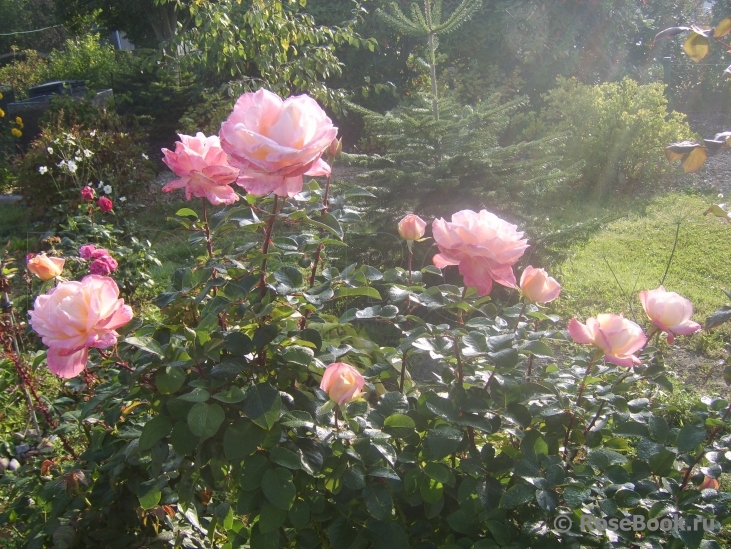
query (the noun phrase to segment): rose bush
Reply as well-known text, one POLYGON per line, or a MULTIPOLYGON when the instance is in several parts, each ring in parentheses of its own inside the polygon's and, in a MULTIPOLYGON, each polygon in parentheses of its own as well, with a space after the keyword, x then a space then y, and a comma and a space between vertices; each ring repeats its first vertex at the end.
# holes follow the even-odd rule
MULTIPOLYGON (((726 541, 719 525, 730 518, 723 475, 731 471, 728 401, 713 395, 684 406, 671 395, 674 389, 660 349, 648 346, 642 328, 619 315, 604 314, 583 324, 575 320, 567 325, 535 302, 556 291, 548 279, 532 267, 520 279, 543 281, 524 284, 527 301, 502 303, 487 294, 493 282, 516 288, 514 268, 528 244, 516 227, 488 212, 465 211, 433 222, 437 266, 459 265, 465 285, 447 284, 433 264, 412 272, 398 267, 325 262, 329 248, 342 245, 348 217, 327 210, 330 204, 345 204, 347 193, 309 180, 294 197, 248 197, 201 220, 190 207, 180 210, 176 221, 208 250, 195 264, 174 271, 168 288, 123 327, 126 314, 107 278, 90 276, 41 296, 30 322, 48 346, 48 366, 70 374, 86 367, 84 375, 66 382, 64 395, 46 412, 64 443, 51 457, 13 447, 23 465, 4 477, 10 499, 0 515, 0 524, 15 528, 17 546, 151 547, 433 549, 632 547, 714 549, 726 541), (656 521, 717 519, 708 530, 586 530, 580 518, 625 520, 637 515, 656 521), (107 345, 105 353, 87 353, 90 346, 107 345), (57 360, 73 362, 71 369, 57 369, 57 360), (70 359, 73 353, 88 354, 88 360, 70 359), (98 293, 80 292, 89 283, 98 293)), ((16 357, 8 343, 5 351, 22 372, 44 364, 43 351, 16 357)))

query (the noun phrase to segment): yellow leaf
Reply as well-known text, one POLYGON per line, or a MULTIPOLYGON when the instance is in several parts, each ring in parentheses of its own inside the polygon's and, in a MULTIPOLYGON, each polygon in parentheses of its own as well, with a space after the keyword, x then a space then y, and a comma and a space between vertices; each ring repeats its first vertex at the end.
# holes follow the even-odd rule
POLYGON ((682 165, 685 173, 691 173, 695 172, 702 166, 705 161, 707 157, 706 153, 704 148, 698 147, 688 154, 688 156, 682 161, 682 165))
POLYGON ((707 54, 709 50, 709 42, 706 37, 694 32, 692 32, 684 44, 683 48, 686 54, 696 63, 700 62, 707 54))
POLYGON ((711 214, 717 217, 721 217, 726 218, 728 214, 723 208, 719 205, 714 204, 705 211, 703 215, 711 214))
POLYGON ((714 27, 713 36, 719 38, 725 36, 731 32, 731 17, 723 19, 715 28, 714 27))

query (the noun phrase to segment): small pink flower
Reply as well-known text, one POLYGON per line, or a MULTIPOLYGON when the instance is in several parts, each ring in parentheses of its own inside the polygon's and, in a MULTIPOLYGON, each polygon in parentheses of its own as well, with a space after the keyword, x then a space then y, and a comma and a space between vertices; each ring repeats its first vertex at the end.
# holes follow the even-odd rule
POLYGON ((203 133, 199 132, 194 136, 179 134, 180 140, 176 144, 174 152, 163 147, 164 161, 172 171, 182 177, 172 181, 163 187, 163 192, 169 192, 184 187, 187 201, 193 197, 206 198, 212 205, 232 204, 240 199, 231 186, 236 180, 239 174, 239 169, 230 166, 226 153, 222 150, 218 136, 212 136, 206 137, 203 133))
POLYGON ((246 93, 239 98, 231 115, 222 125, 220 132, 221 146, 231 157, 233 165, 242 169, 236 185, 244 187, 249 194, 262 197, 273 192, 279 196, 293 196, 301 191, 303 184, 303 175, 315 176, 330 175, 330 166, 320 158, 329 147, 337 135, 337 128, 315 100, 306 95, 293 96, 283 101, 277 94, 261 89, 254 93, 246 93))
POLYGON ((109 251, 103 248, 97 248, 92 244, 88 244, 80 247, 79 250, 79 254, 82 259, 94 259, 104 257, 110 255, 109 251))
POLYGON ((475 286, 481 296, 489 294, 492 289, 493 281, 511 288, 516 288, 516 281, 512 267, 523 254, 528 245, 521 232, 517 231, 517 227, 484 210, 477 213, 467 209, 453 214, 451 223, 439 218, 433 222, 433 236, 441 252, 433 257, 434 264, 440 269, 450 265, 458 265, 466 286, 475 286))
POLYGON ((398 224, 398 230, 401 237, 408 241, 412 241, 421 239, 425 233, 426 222, 417 215, 413 214, 407 214, 398 224))
POLYGON ((84 201, 90 202, 94 200, 95 196, 95 194, 94 189, 89 186, 86 186, 82 188, 81 192, 81 196, 84 201))
POLYGON ((108 255, 95 259, 91 264, 89 270, 90 274, 95 275, 107 276, 118 268, 118 263, 115 259, 108 255))
POLYGON ((83 278, 80 282, 72 281, 62 283, 47 293, 36 298, 33 310, 29 312, 31 326, 41 337, 45 345, 49 347, 47 358, 49 369, 56 375, 63 378, 70 378, 76 376, 85 368, 90 347, 104 349, 116 344, 118 335, 115 330, 130 321, 134 314, 119 296, 119 289, 112 278, 90 275, 83 278))
POLYGON ((568 323, 568 333, 576 343, 590 344, 604 351, 606 361, 619 366, 630 367, 634 364, 641 364, 641 361, 633 354, 643 348, 646 343, 646 337, 640 326, 620 315, 608 313, 609 314, 600 314, 595 318, 589 318, 585 324, 580 323, 575 317, 568 323))
POLYGON ((561 290, 561 286, 554 278, 550 277, 544 269, 536 268, 528 265, 522 273, 520 281, 520 288, 524 296, 529 300, 536 303, 543 304, 553 301, 559 296, 561 290))
POLYGON ((649 319, 661 330, 667 334, 667 341, 672 344, 676 335, 689 335, 701 329, 701 325, 690 320, 693 314, 693 306, 689 300, 674 292, 668 292, 661 286, 654 290, 644 290, 640 292, 640 301, 649 319))
POLYGON ((46 256, 45 252, 37 255, 33 254, 28 254, 27 259, 27 269, 43 281, 51 280, 61 275, 66 260, 62 258, 46 256))
POLYGON ((345 363, 331 363, 325 371, 321 381, 320 388, 329 394, 330 399, 341 405, 357 398, 361 392, 365 381, 362 375, 352 366, 345 363))
POLYGON ((107 213, 113 211, 113 203, 109 198, 105 197, 100 197, 97 202, 97 205, 101 211, 107 213))

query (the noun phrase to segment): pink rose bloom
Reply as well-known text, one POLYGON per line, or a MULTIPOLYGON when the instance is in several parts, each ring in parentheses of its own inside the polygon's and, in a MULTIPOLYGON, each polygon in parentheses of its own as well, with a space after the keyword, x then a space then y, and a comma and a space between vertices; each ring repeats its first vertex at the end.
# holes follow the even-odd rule
POLYGON ((620 315, 610 314, 600 314, 595 318, 589 318, 585 324, 580 323, 575 317, 568 323, 568 332, 575 342, 583 344, 590 344, 604 351, 606 361, 619 366, 629 367, 642 362, 633 354, 644 347, 647 339, 640 326, 620 315))
POLYGON ((240 199, 231 186, 236 180, 240 171, 230 165, 226 154, 221 147, 218 136, 212 136, 206 137, 203 133, 199 132, 194 136, 179 134, 181 141, 176 142, 175 151, 171 151, 165 148, 162 149, 165 164, 181 178, 172 181, 163 187, 162 192, 170 192, 176 189, 185 188, 186 199, 190 201, 192 197, 206 198, 212 205, 232 204, 240 199))
POLYGON ((264 196, 273 192, 279 196, 293 196, 301 191, 303 184, 303 175, 318 176, 330 174, 330 166, 320 158, 336 137, 337 129, 315 100, 305 95, 293 96, 283 101, 278 95, 263 89, 253 93, 246 93, 239 98, 231 115, 222 125, 220 130, 221 146, 232 158, 232 164, 242 169, 237 184, 256 196, 264 196))
POLYGON ((95 197, 95 195, 94 188, 93 190, 90 186, 86 186, 82 188, 81 192, 81 196, 84 201, 88 201, 89 202, 93 201, 95 197))
POLYGON ((676 335, 689 335, 701 329, 701 325, 690 320, 693 314, 693 306, 689 300, 674 292, 668 292, 661 286, 654 290, 645 290, 640 292, 640 301, 649 319, 661 330, 667 334, 667 341, 672 344, 676 335))
POLYGON ((408 241, 419 240, 424 236, 425 232, 426 222, 417 215, 413 214, 407 214, 398 224, 398 230, 401 237, 408 241))
POLYGON ((49 257, 44 253, 36 255, 30 253, 27 257, 27 269, 43 281, 51 280, 61 275, 65 263, 65 259, 56 257, 49 257))
POLYGON ((116 344, 118 335, 115 330, 130 321, 134 314, 119 296, 119 290, 115 282, 110 278, 92 275, 83 278, 80 282, 72 281, 62 283, 47 293, 36 298, 33 310, 29 312, 31 326, 41 336, 43 343, 49 347, 47 358, 48 366, 52 373, 63 378, 70 378, 79 374, 86 366, 90 347, 106 348, 116 344))
POLYGON ((330 399, 341 405, 357 398, 361 392, 365 381, 362 375, 352 366, 345 363, 331 363, 325 371, 321 381, 320 388, 329 394, 330 399))
POLYGON ((95 275, 107 276, 118 268, 118 263, 115 259, 108 255, 105 255, 94 260, 91 264, 89 270, 90 274, 95 275))
POLYGON ((516 281, 512 267, 523 254, 528 245, 521 232, 517 231, 517 227, 484 210, 477 213, 467 209, 453 214, 451 223, 438 218, 432 224, 433 236, 441 252, 433 257, 434 264, 440 269, 450 265, 459 265, 459 272, 463 275, 465 285, 476 287, 480 296, 489 295, 494 281, 502 285, 512 288, 516 288, 516 281))
POLYGON ((100 197, 97 202, 97 205, 101 211, 107 213, 113 211, 113 203, 109 198, 105 197, 100 197))
POLYGON ((559 296, 561 289, 560 284, 553 278, 549 276, 545 270, 528 266, 522 273, 520 281, 520 288, 524 296, 531 301, 540 304, 544 304, 554 300, 559 296))
POLYGON ((94 259, 103 257, 111 255, 106 249, 102 248, 97 248, 92 244, 88 244, 80 247, 79 250, 79 254, 82 259, 94 259))

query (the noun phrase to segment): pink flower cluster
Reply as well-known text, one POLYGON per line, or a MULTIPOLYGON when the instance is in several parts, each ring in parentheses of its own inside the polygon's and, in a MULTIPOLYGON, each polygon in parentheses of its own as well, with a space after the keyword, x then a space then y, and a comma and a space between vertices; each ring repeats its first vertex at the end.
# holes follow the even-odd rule
POLYGON ((105 248, 96 248, 92 243, 79 247, 79 254, 82 259, 93 260, 89 268, 89 272, 93 275, 107 276, 118 268, 118 263, 105 248))
POLYGON ((174 151, 163 149, 164 161, 172 171, 181 176, 164 187, 163 192, 185 187, 186 198, 204 197, 214 205, 232 204, 239 198, 230 186, 233 182, 255 196, 264 196, 271 193, 281 196, 293 196, 301 191, 303 184, 303 175, 315 176, 330 175, 330 166, 320 158, 336 140, 337 129, 315 100, 306 95, 294 96, 284 100, 267 90, 261 89, 254 93, 246 93, 239 98, 229 118, 222 124, 219 136, 206 136, 200 132, 194 137, 181 134, 174 151))

